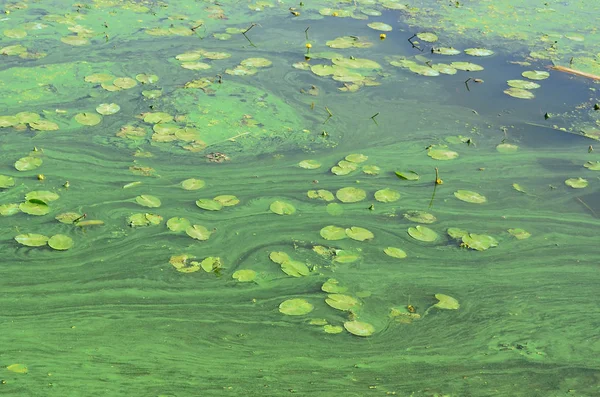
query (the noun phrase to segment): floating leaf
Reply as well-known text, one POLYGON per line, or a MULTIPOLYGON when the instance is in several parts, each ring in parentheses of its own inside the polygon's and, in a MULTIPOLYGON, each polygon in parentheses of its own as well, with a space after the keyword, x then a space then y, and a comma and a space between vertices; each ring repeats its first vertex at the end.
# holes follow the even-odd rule
POLYGON ((274 201, 270 206, 270 210, 274 213, 280 215, 290 215, 295 213, 296 211, 295 207, 291 204, 281 201, 274 201))
POLYGON ((14 178, 10 177, 11 176, 0 175, 0 188, 8 188, 14 186, 15 184, 14 178))
POLYGON ((191 261, 188 264, 188 259, 190 259, 190 255, 186 254, 176 255, 170 257, 169 263, 173 265, 177 271, 184 273, 190 273, 195 272, 200 270, 200 264, 196 261, 191 261))
POLYGON ((274 262, 278 264, 281 264, 287 261, 291 261, 291 260, 290 256, 286 253, 282 252, 271 252, 269 256, 270 259, 274 262))
POLYGON ((512 186, 514 190, 524 193, 526 193, 526 192, 519 184, 515 183, 513 183, 512 186))
POLYGON ((493 55, 495 53, 491 50, 490 50, 483 48, 469 48, 464 50, 464 52, 468 55, 482 57, 493 55))
POLYGON ((345 229, 345 232, 348 237, 354 240, 359 241, 363 241, 373 239, 374 237, 373 233, 368 230, 364 228, 358 227, 354 227, 353 225, 353 227, 345 229))
POLYGON ((113 85, 121 89, 129 89, 134 87, 138 84, 137 83, 134 79, 127 77, 123 77, 125 78, 117 78, 113 81, 113 85))
MULTIPOLYGON (((583 166, 588 169, 594 171, 600 171, 600 161, 594 161, 596 162, 588 161, 583 166)), ((0 184, 1 186, 1 182, 0 184)))
POLYGON ((460 51, 452 47, 437 47, 432 50, 432 53, 444 55, 457 55, 461 53, 460 51))
POLYGON ((505 143, 503 143, 496 146, 496 150, 501 153, 513 153, 517 151, 518 150, 518 146, 513 144, 505 143))
POLYGON ((338 334, 342 332, 343 332, 344 328, 340 326, 327 324, 328 325, 324 325, 323 328, 324 332, 330 334, 338 334))
POLYGON ((400 199, 401 196, 400 193, 394 190, 387 188, 385 189, 379 190, 375 192, 374 196, 377 201, 389 203, 387 202, 394 202, 400 199))
POLYGON ((428 42, 434 42, 438 41, 438 37, 436 34, 429 32, 421 32, 416 35, 419 39, 428 42))
POLYGON ((344 210, 343 211, 343 206, 337 203, 329 203, 326 208, 326 210, 330 215, 334 216, 338 216, 343 214, 344 210))
POLYGON ((456 69, 466 71, 481 71, 485 69, 481 66, 473 63, 467 62, 451 62, 450 66, 456 69))
POLYGON ((232 278, 235 279, 240 282, 249 282, 254 281, 255 277, 256 278, 257 274, 254 270, 248 269, 243 269, 235 271, 232 275, 232 278))
POLYGON ((388 31, 392 31, 392 26, 389 25, 385 23, 379 22, 373 22, 368 24, 367 25, 367 26, 374 30, 388 32, 388 31))
POLYGON ((440 309, 455 310, 459 309, 460 305, 458 301, 454 298, 450 296, 443 294, 435 294, 435 298, 438 299, 438 302, 432 306, 440 309))
POLYGON ((53 192, 47 191, 33 191, 28 193, 27 193, 25 197, 26 200, 40 200, 44 202, 45 203, 51 202, 56 200, 59 199, 59 195, 53 192))
POLYGON ((303 299, 290 299, 283 302, 279 305, 279 311, 284 314, 289 315, 304 315, 309 313, 314 310, 314 306, 307 301, 303 299))
POLYGON ((6 369, 14 373, 25 374, 29 373, 28 372, 28 369, 26 365, 25 364, 21 364, 15 363, 17 364, 12 364, 7 366, 6 369))
POLYGON ((439 72, 440 73, 449 75, 453 75, 457 73, 457 69, 453 68, 451 65, 440 63, 436 64, 431 64, 431 68, 439 72))
POLYGON ((312 199, 320 199, 326 201, 331 201, 335 200, 335 196, 330 191, 322 189, 318 189, 320 190, 310 190, 307 192, 307 196, 312 199))
POLYGON ((137 74, 135 77, 137 81, 143 84, 151 84, 156 83, 159 79, 160 78, 156 75, 152 74, 137 74))
POLYGON ((511 235, 520 240, 526 239, 530 237, 531 237, 531 233, 527 232, 526 230, 518 228, 514 228, 516 229, 508 229, 508 231, 511 235))
POLYGON ((16 236, 15 239, 17 242, 23 245, 33 247, 37 247, 46 245, 49 239, 47 236, 39 234, 27 233, 29 234, 21 234, 16 236))
POLYGON ((355 252, 347 250, 336 250, 335 253, 334 262, 341 263, 351 263, 356 261, 360 259, 360 255, 355 252))
POLYGON ((57 234, 50 237, 50 238, 47 242, 50 247, 56 250, 67 250, 71 248, 74 244, 72 239, 68 236, 61 234, 57 234))
POLYGON ((580 188, 584 188, 588 186, 588 182, 587 180, 580 177, 578 178, 570 178, 566 180, 565 179, 565 184, 570 187, 579 189, 580 188))
POLYGON ((528 78, 532 80, 543 80, 548 78, 550 74, 548 72, 544 71, 526 71, 522 73, 522 76, 528 78))
POLYGON ((48 120, 39 120, 37 121, 29 122, 29 125, 31 129, 41 131, 54 131, 59 129, 59 125, 55 123, 48 120))
POLYGON ((364 162, 368 160, 368 156, 361 154, 350 154, 345 157, 345 160, 354 163, 360 163, 364 162))
POLYGON ((135 198, 136 202, 140 205, 146 207, 152 208, 156 208, 161 206, 161 202, 160 199, 154 196, 150 195, 140 195, 135 198))
POLYGON ((450 150, 444 145, 432 145, 428 150, 428 156, 436 160, 451 160, 456 158, 460 155, 458 153, 450 150))
POLYGON ((504 90, 504 93, 512 97, 518 98, 521 99, 531 99, 535 98, 535 95, 531 92, 527 90, 519 88, 511 88, 504 90))
POLYGON ((379 174, 381 170, 380 167, 373 165, 366 165, 362 167, 362 172, 368 175, 377 175, 379 174))
MULTIPOLYGON (((104 225, 104 222, 101 220, 82 220, 84 221, 79 221, 75 223, 75 226, 81 227, 90 226, 104 225)), ((160 217, 158 222, 159 224, 161 219, 162 221, 162 217, 160 217)))
POLYGON ((34 199, 33 200, 29 200, 19 205, 19 209, 26 214, 39 216, 48 214, 50 210, 49 206, 44 202, 40 200, 34 199))
POLYGON ((342 293, 347 291, 347 287, 343 287, 339 285, 339 281, 335 279, 330 278, 322 285, 321 289, 325 292, 337 294, 342 293))
POLYGON ((116 113, 120 111, 120 106, 114 103, 107 104, 105 103, 106 104, 101 104, 96 107, 96 110, 99 114, 104 115, 111 115, 116 113))
POLYGON ((427 242, 433 242, 438 238, 438 234, 430 228, 423 226, 419 225, 415 227, 410 227, 408 230, 408 234, 415 239, 420 241, 427 242))
POLYGON ((198 240, 204 241, 209 239, 211 234, 211 233, 208 229, 203 226, 199 225, 192 225, 186 229, 186 234, 191 237, 198 240))
POLYGON ((489 248, 498 246, 498 242, 492 237, 488 235, 483 235, 470 233, 462 236, 462 241, 463 245, 467 247, 475 250, 482 251, 486 250, 489 248))
POLYGON ((192 226, 191 225, 190 221, 185 218, 179 217, 173 217, 168 220, 166 226, 167 224, 168 229, 175 232, 179 232, 186 231, 188 227, 192 226))
POLYGON ((413 222, 428 224, 434 223, 438 219, 433 215, 424 211, 408 211, 404 214, 404 218, 405 218, 413 222))
POLYGON ((301 168, 308 169, 316 169, 320 167, 321 167, 321 163, 315 160, 304 160, 298 163, 298 164, 301 168))
POLYGON ((371 335, 375 333, 375 329, 373 325, 369 324, 370 323, 360 322, 355 320, 353 321, 348 321, 344 323, 344 328, 350 333, 357 336, 366 337, 371 335))
POLYGON ((471 203, 484 203, 487 201, 486 197, 475 192, 466 190, 459 190, 454 193, 455 197, 463 201, 471 203))
POLYGON ((366 198, 366 192, 360 188, 352 187, 346 187, 340 189, 336 192, 336 196, 341 202, 348 203, 352 203, 361 201, 366 198))
POLYGON ((99 114, 87 112, 83 112, 85 113, 78 113, 74 118, 78 123, 84 125, 89 126, 93 126, 98 124, 101 122, 102 118, 99 114))
POLYGON ((181 183, 182 188, 186 190, 197 190, 203 188, 205 185, 205 181, 200 179, 198 179, 191 178, 183 181, 181 183))
POLYGON ((19 171, 28 171, 33 170, 39 167, 42 163, 43 162, 41 158, 37 157, 28 156, 20 159, 15 162, 14 167, 19 171))
MULTIPOLYGON (((218 257, 207 257, 200 262, 200 267, 207 273, 215 271, 221 268, 222 266, 221 259, 218 257)), ((193 225, 196 226, 198 225, 193 225)))
POLYGON ((347 311, 360 304, 358 300, 350 296, 341 294, 329 294, 325 301, 330 306, 338 310, 347 311))
POLYGON ((241 66, 248 67, 258 68, 271 66, 272 62, 269 60, 265 58, 249 58, 242 60, 240 63, 241 66))
POLYGON ((211 211, 216 211, 220 210, 224 207, 223 206, 220 202, 210 199, 200 199, 196 201, 196 205, 200 208, 211 211))
POLYGON ((405 251, 399 248, 392 247, 388 247, 384 249, 384 253, 390 257, 402 259, 407 257, 407 255, 405 251))
POLYGON ((232 195, 219 195, 221 196, 214 197, 213 201, 214 200, 220 203, 224 206, 233 206, 238 205, 240 201, 236 196, 232 195))
POLYGON ((167 113, 161 112, 155 112, 153 113, 146 113, 144 116, 144 122, 152 124, 164 123, 168 123, 174 120, 174 117, 167 113))
POLYGON ((540 86, 541 85, 534 82, 523 80, 508 80, 507 83, 510 87, 528 90, 535 89, 539 88, 540 86))
POLYGON ((0 216, 11 216, 16 214, 20 212, 19 204, 15 203, 10 203, 12 204, 4 204, 0 205, 0 216))
POLYGON ((288 260, 281 263, 281 270, 285 273, 291 276, 296 277, 307 276, 310 272, 309 268, 307 267, 305 263, 299 261, 293 260, 288 260))
POLYGON ((411 181, 416 181, 420 179, 420 178, 419 174, 414 171, 396 171, 395 173, 398 178, 411 181))
POLYGON ((457 239, 461 239, 466 235, 468 235, 468 232, 465 230, 457 228, 448 228, 447 231, 448 235, 452 238, 457 239))
POLYGON ((320 234, 324 239, 329 240, 339 240, 344 239, 347 237, 345 228, 340 227, 331 225, 325 227, 320 230, 320 234))

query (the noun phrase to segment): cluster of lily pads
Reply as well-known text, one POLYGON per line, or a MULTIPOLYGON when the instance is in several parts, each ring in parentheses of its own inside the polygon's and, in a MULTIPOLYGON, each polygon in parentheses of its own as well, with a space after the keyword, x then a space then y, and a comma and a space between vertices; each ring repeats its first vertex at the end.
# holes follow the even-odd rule
POLYGON ((218 52, 208 51, 201 49, 190 51, 180 54, 175 57, 180 63, 180 67, 190 70, 202 70, 211 69, 211 64, 204 62, 199 62, 200 59, 217 60, 227 59, 227 58, 231 57, 231 54, 224 52, 218 52))
POLYGON ((533 71, 526 71, 522 73, 522 76, 530 80, 508 80, 507 82, 510 87, 503 92, 508 95, 516 98, 525 99, 532 99, 536 96, 530 91, 540 87, 540 84, 536 83, 536 81, 547 79, 549 77, 549 73, 545 71, 531 70, 533 71), (534 81, 529 81, 531 80, 536 80, 534 81))
POLYGON ((43 118, 40 114, 32 112, 20 112, 14 115, 10 115, 0 116, 0 128, 6 128, 11 127, 18 131, 25 131, 28 126, 31 130, 40 131, 51 131, 58 130, 59 128, 58 124, 52 121, 43 118))
POLYGON ((240 64, 231 69, 226 69, 225 73, 232 75, 237 76, 253 75, 257 73, 259 69, 270 67, 273 62, 265 58, 255 57, 257 58, 248 58, 241 61, 240 64))

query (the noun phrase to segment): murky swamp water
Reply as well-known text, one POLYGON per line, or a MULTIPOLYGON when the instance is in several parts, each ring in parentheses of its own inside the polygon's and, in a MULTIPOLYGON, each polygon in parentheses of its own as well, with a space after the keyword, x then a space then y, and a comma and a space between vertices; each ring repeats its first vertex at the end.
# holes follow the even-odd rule
MULTIPOLYGON (((595 80, 546 68, 554 63, 568 66, 569 52, 588 51, 579 35, 596 35, 586 24, 564 21, 566 33, 552 32, 528 47, 526 36, 496 35, 490 21, 481 36, 459 25, 459 16, 477 6, 428 2, 309 3, 173 1, 165 3, 114 0, 68 5, 52 1, 4 3, 0 26, 0 358, 1 396, 222 396, 387 396, 600 396, 598 281, 600 208, 598 152, 594 148, 598 134, 595 80)), ((585 55, 570 63, 575 68, 590 64, 585 55)), ((513 16, 507 12, 497 20, 500 26, 513 16)), ((502 11, 501 2, 488 15, 502 11)))

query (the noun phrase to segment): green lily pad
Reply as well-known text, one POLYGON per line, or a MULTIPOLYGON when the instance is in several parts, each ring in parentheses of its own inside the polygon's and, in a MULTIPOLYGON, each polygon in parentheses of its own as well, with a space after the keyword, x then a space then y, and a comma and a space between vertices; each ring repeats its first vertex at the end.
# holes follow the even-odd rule
POLYGON ((353 226, 353 227, 345 229, 345 232, 348 237, 354 240, 359 241, 363 241, 373 239, 374 237, 373 233, 368 230, 364 228, 358 227, 353 226))
POLYGON ((0 175, 0 188, 8 188, 14 186, 15 184, 14 178, 4 175, 0 175))
POLYGON ((468 55, 482 57, 490 56, 494 54, 494 51, 483 48, 469 48, 464 50, 464 52, 468 55))
POLYGON ((416 181, 420 179, 420 178, 419 174, 414 171, 396 171, 395 173, 398 178, 411 181, 416 181))
POLYGON ((236 271, 232 274, 232 278, 235 279, 240 282, 250 282, 254 281, 257 275, 256 271, 249 269, 241 269, 236 271))
POLYGON ((18 118, 15 116, 9 115, 11 116, 0 116, 0 128, 5 128, 14 126, 20 123, 18 118))
MULTIPOLYGON (((133 214, 127 218, 127 222, 130 227, 136 227, 153 225, 157 225, 161 223, 163 218, 160 215, 148 213, 137 213, 133 214)), ((77 223, 78 226, 83 226, 86 221, 82 221, 77 223)))
POLYGON ((11 216, 16 214, 20 212, 19 204, 15 203, 11 203, 9 204, 4 204, 0 205, 0 216, 11 216))
POLYGON ((67 250, 73 247, 74 243, 72 239, 68 236, 61 234, 57 234, 50 237, 50 238, 47 242, 48 245, 52 248, 56 250, 67 250))
POLYGON ((430 42, 430 43, 438 41, 438 37, 436 34, 429 32, 421 32, 416 35, 419 39, 426 42, 430 42))
POLYGON ((447 231, 448 235, 452 238, 457 239, 461 239, 466 235, 468 235, 468 232, 466 230, 458 228, 448 228, 447 231))
POLYGON ((366 198, 366 192, 360 188, 352 187, 346 187, 340 189, 336 192, 336 196, 341 202, 346 203, 352 203, 361 201, 366 198))
POLYGON ((314 306, 304 299, 290 299, 283 302, 279 305, 279 311, 284 314, 289 315, 304 315, 309 313, 313 311, 314 306))
POLYGON ((320 230, 320 236, 327 240, 338 240, 345 239, 347 236, 346 231, 344 228, 332 225, 324 227, 320 230))
POLYGON ((387 32, 393 30, 392 26, 389 25, 385 23, 379 22, 374 22, 367 24, 367 26, 374 30, 387 32))
POLYGON ((484 203, 487 201, 486 197, 475 192, 466 190, 459 190, 455 192, 454 191, 454 196, 460 200, 471 203, 484 203))
POLYGON ((199 225, 191 225, 193 226, 189 226, 186 230, 186 234, 194 239, 200 240, 203 241, 208 240, 210 237, 211 233, 208 229, 203 226, 199 225))
POLYGON ((187 230, 187 228, 191 226, 191 222, 185 218, 179 217, 173 217, 168 220, 166 226, 167 224, 168 229, 175 232, 182 232, 187 230))
POLYGON ((333 75, 349 75, 348 71, 342 68, 353 69, 381 69, 381 65, 374 61, 368 59, 360 58, 333 58, 331 62, 335 65, 333 69, 333 75))
POLYGON ((280 265, 283 272, 293 277, 300 277, 309 275, 310 271, 306 264, 302 262, 294 260, 288 260, 281 263, 280 265))
MULTIPOLYGON (((600 161, 594 161, 596 162, 588 161, 583 166, 588 169, 594 171, 600 171, 600 161)), ((1 182, 0 184, 1 186, 1 182)))
POLYGON ((185 180, 181 182, 181 187, 185 190, 197 190, 203 188, 205 185, 205 181, 200 179, 191 178, 185 180))
POLYGON ((526 71, 522 73, 522 76, 528 78, 532 80, 543 80, 548 78, 550 74, 548 72, 544 71, 526 71))
POLYGON ((20 159, 15 162, 14 167, 19 171, 28 171, 36 169, 43 163, 42 159, 38 157, 28 156, 20 159))
POLYGON ((78 123, 84 125, 89 126, 93 126, 99 124, 102 120, 102 116, 95 113, 85 112, 83 113, 78 113, 74 118, 78 123))
POLYGON ((399 248, 393 247, 388 247, 384 249, 384 253, 390 257, 402 259, 407 257, 407 255, 405 251, 399 248))
POLYGON ((345 157, 345 160, 354 163, 362 163, 368 160, 368 156, 361 154, 350 154, 345 157))
POLYGON ((432 77, 439 76, 440 74, 441 73, 437 70, 427 65, 414 64, 409 67, 409 70, 417 74, 424 76, 428 76, 432 77))
POLYGON ((236 196, 232 195, 222 195, 215 197, 212 199, 220 203, 225 207, 229 206, 233 206, 238 205, 240 201, 236 196))
POLYGON ((508 229, 508 231, 511 235, 520 240, 526 239, 530 237, 531 237, 531 233, 527 232, 526 230, 518 228, 514 228, 516 229, 508 229))
POLYGON ((517 183, 513 183, 512 185, 513 189, 517 191, 522 193, 526 193, 525 189, 518 184, 517 183))
POLYGON ((339 281, 335 279, 330 278, 321 286, 321 290, 325 292, 336 294, 339 294, 347 291, 348 287, 343 287, 339 285, 339 281))
POLYGON ((457 152, 450 150, 444 145, 434 145, 429 148, 427 152, 428 156, 436 160, 451 160, 456 158, 460 155, 457 152))
POLYGON ((344 323, 344 328, 350 333, 356 336, 366 337, 371 335, 375 333, 375 329, 373 325, 367 323, 354 320, 355 321, 348 321, 344 323))
POLYGON ((183 68, 190 70, 206 70, 211 68, 212 67, 210 64, 203 62, 183 62, 179 65, 183 68))
POLYGON ((388 203, 389 202, 394 202, 399 200, 401 196, 400 193, 394 190, 387 188, 385 189, 379 190, 375 192, 374 196, 377 201, 388 203))
POLYGON ((535 89, 541 87, 540 84, 535 83, 535 82, 523 80, 517 80, 508 80, 507 83, 510 87, 528 90, 535 89))
POLYGON ((272 65, 272 61, 269 60, 265 58, 248 58, 241 61, 239 65, 246 67, 258 68, 267 67, 272 65))
POLYGON ((200 262, 200 266, 205 272, 209 273, 215 271, 222 268, 221 258, 217 257, 207 257, 200 262))
POLYGON ((588 181, 585 179, 578 177, 580 178, 570 178, 566 180, 565 179, 565 184, 570 187, 578 189, 580 188, 584 188, 588 186, 588 181))
POLYGON ((96 109, 97 112, 102 115, 111 115, 116 113, 120 111, 120 106, 114 103, 107 104, 105 103, 97 106, 96 109))
POLYGON ((156 75, 152 74, 136 74, 135 79, 139 82, 143 84, 151 84, 156 83, 159 79, 160 78, 156 75))
POLYGON ((340 161, 339 161, 337 165, 331 168, 331 172, 334 174, 339 176, 346 175, 356 170, 358 167, 356 163, 351 162, 344 160, 340 161))
POLYGON ((461 53, 460 51, 452 47, 437 47, 433 49, 432 53, 444 55, 457 55, 461 53))
POLYGON ((321 167, 321 163, 315 160, 303 160, 298 163, 298 166, 305 169, 316 169, 320 167, 321 167))
POLYGON ((82 219, 82 214, 74 212, 65 212, 67 213, 62 213, 56 216, 55 219, 62 223, 67 224, 73 224, 74 221, 78 219, 82 219))
POLYGON ((20 211, 30 215, 42 216, 48 214, 50 210, 49 206, 44 202, 40 200, 35 199, 29 200, 20 204, 19 207, 20 211))
POLYGON ((121 78, 117 78, 113 81, 113 85, 121 89, 129 89, 134 87, 138 84, 137 83, 134 79, 127 77, 123 77, 121 78))
POLYGON ((343 332, 344 328, 340 326, 327 324, 323 326, 323 330, 325 333, 332 334, 338 334, 343 332))
POLYGON ((481 71, 485 69, 481 66, 473 63, 467 62, 451 62, 450 66, 456 69, 464 71, 481 71))
POLYGON ((280 215, 290 215, 295 213, 296 211, 295 207, 291 204, 281 201, 274 201, 270 206, 270 210, 274 213, 280 215))
POLYGON ((28 193, 27 193, 25 197, 26 200, 40 200, 44 202, 45 203, 51 202, 56 200, 59 199, 59 195, 53 192, 47 191, 33 191, 28 193))
POLYGON ((452 66, 448 64, 439 63, 437 64, 433 64, 432 63, 431 68, 438 72, 442 74, 451 75, 453 75, 457 73, 457 69, 453 68, 452 66))
POLYGON ((513 153, 517 151, 518 150, 518 146, 513 144, 505 143, 503 143, 496 146, 496 150, 501 153, 513 153))
POLYGON ((435 294, 435 298, 439 301, 435 304, 433 306, 440 309, 452 310, 456 310, 460 308, 460 305, 458 301, 454 298, 450 296, 443 294, 435 294))
POLYGON ((329 215, 336 216, 342 215, 344 211, 343 206, 338 203, 329 203, 326 208, 326 210, 329 215))
POLYGON ((483 235, 470 233, 462 236, 462 241, 463 245, 467 247, 475 250, 482 251, 486 250, 489 248, 498 246, 498 242, 492 237, 488 235, 483 235))
POLYGON ((352 263, 360 259, 361 257, 359 253, 349 250, 336 250, 335 253, 335 257, 334 255, 333 261, 337 263, 352 263))
POLYGON ((415 227, 410 227, 408 230, 408 234, 415 239, 420 241, 427 242, 433 242, 438 238, 438 234, 430 228, 423 226, 419 225, 415 227))
POLYGON ((535 95, 531 92, 527 90, 519 88, 511 88, 504 90, 504 93, 512 97, 518 98, 521 99, 531 99, 535 98, 535 95))
POLYGON ((39 234, 29 233, 27 234, 22 234, 15 236, 15 240, 22 245, 33 247, 37 247, 46 245, 49 239, 47 236, 39 234))
POLYGON ((34 121, 28 123, 31 129, 39 131, 54 131, 59 129, 59 125, 55 123, 48 120, 37 120, 39 121, 34 121))
POLYGON ((150 195, 140 195, 135 198, 136 202, 140 205, 146 207, 152 208, 156 208, 161 206, 161 202, 160 199, 154 196, 150 195))
POLYGON ((196 205, 200 208, 211 211, 216 211, 220 210, 224 207, 223 206, 220 202, 210 199, 200 199, 196 201, 196 205))
POLYGON ((362 172, 368 175, 379 175, 381 171, 380 167, 373 165, 364 165, 362 168, 362 172))
POLYGON ((342 311, 347 311, 359 305, 359 301, 356 299, 348 295, 338 294, 329 294, 325 301, 329 306, 342 311))
POLYGON ((428 224, 429 224, 433 223, 437 221, 437 218, 433 215, 424 211, 420 211, 416 210, 414 211, 407 211, 403 216, 407 219, 413 222, 428 224))
POLYGON ((332 192, 322 189, 318 189, 320 190, 310 190, 307 192, 307 196, 312 199, 320 199, 328 202, 331 201, 335 200, 335 197, 332 192))
POLYGON ((274 262, 278 264, 281 264, 287 261, 291 261, 290 257, 287 253, 283 252, 271 252, 269 256, 270 259, 274 262))
POLYGON ((167 113, 163 112, 156 112, 152 113, 146 113, 144 116, 144 122, 152 124, 156 124, 161 123, 161 124, 168 123, 172 122, 174 119, 174 117, 167 113))

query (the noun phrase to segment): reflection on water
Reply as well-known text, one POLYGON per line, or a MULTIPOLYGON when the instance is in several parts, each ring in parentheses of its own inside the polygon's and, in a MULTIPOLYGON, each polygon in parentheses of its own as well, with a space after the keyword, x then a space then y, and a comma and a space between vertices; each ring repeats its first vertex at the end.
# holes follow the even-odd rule
MULTIPOLYGON (((11 3, 4 21, 1 116, 0 229, 2 296, 2 395, 223 395, 338 395, 503 396, 596 395, 598 382, 596 294, 597 287, 598 165, 592 139, 557 130, 575 119, 587 121, 588 82, 552 73, 528 102, 505 95, 506 81, 544 65, 517 66, 520 56, 495 47, 493 57, 431 54, 434 43, 407 41, 413 34, 393 2, 369 7, 369 20, 325 17, 307 8, 295 19, 285 5, 254 4, 263 14, 237 7, 178 2, 168 5, 127 2, 95 2, 93 6, 76 6, 67 14, 51 5, 11 3), (428 78, 411 72, 406 60, 427 68, 437 63, 473 62, 485 68, 428 78), (384 40, 365 24, 374 20, 394 26, 384 40), (343 35, 350 48, 331 48, 325 43, 343 35)), ((475 45, 438 33, 441 46, 463 49, 475 45)))

